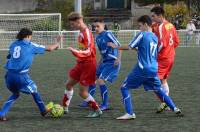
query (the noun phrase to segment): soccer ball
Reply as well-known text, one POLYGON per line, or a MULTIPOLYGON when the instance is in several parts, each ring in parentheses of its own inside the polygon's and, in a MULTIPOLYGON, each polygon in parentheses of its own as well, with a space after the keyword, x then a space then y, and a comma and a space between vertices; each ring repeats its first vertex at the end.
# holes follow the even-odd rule
POLYGON ((61 105, 57 104, 54 104, 52 108, 50 113, 51 117, 56 118, 57 118, 61 117, 64 113, 64 109, 61 105))

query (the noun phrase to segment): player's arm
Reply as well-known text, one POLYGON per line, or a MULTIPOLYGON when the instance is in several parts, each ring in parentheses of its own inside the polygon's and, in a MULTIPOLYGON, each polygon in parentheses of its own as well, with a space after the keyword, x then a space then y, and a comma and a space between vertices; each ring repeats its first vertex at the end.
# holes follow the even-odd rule
POLYGON ((55 44, 50 45, 46 47, 45 48, 46 51, 50 52, 59 48, 59 44, 61 40, 61 36, 58 36, 55 40, 55 44))
POLYGON ((126 45, 116 46, 110 43, 108 43, 108 46, 110 46, 114 48, 116 48, 120 50, 136 50, 137 51, 138 44, 140 43, 143 38, 143 35, 141 31, 140 33, 138 33, 134 39, 128 44, 130 45, 126 45))
POLYGON ((33 53, 36 54, 43 54, 46 52, 44 51, 49 51, 50 52, 54 50, 58 49, 59 45, 59 44, 61 37, 58 37, 56 40, 55 44, 54 44, 47 46, 42 45, 35 43, 31 42, 32 50, 33 53))
POLYGON ((11 51, 11 47, 14 45, 12 43, 9 48, 8 54, 6 58, 9 60, 10 58, 11 60, 11 53, 12 55, 11 51))
MULTIPOLYGON (((164 23, 161 24, 161 25, 159 25, 158 30, 159 31, 159 38, 158 38, 158 43, 160 44, 158 45, 158 52, 160 52, 162 50, 163 47, 167 46, 165 45, 167 43, 165 42, 165 37, 166 35, 165 34, 166 33, 163 29, 164 26, 164 23), (160 43, 159 42, 160 42, 160 43)), ((158 37, 158 36, 157 36, 158 37)))
POLYGON ((58 49, 59 45, 58 43, 50 45, 46 47, 45 46, 45 50, 50 52, 54 50, 58 49))
POLYGON ((177 33, 176 29, 174 29, 174 48, 177 48, 180 42, 179 37, 177 33))
POLYGON ((91 55, 91 50, 92 49, 88 48, 84 50, 79 50, 72 47, 67 47, 67 50, 71 51, 74 56, 79 58, 83 58, 91 55))
POLYGON ((130 46, 129 45, 125 45, 117 46, 112 43, 107 43, 107 45, 113 48, 116 48, 121 51, 122 50, 133 50, 137 51, 137 48, 130 48, 130 46))
MULTIPOLYGON (((107 43, 109 47, 109 44, 110 43, 110 45, 113 45, 115 47, 116 45, 116 47, 120 47, 121 45, 117 39, 113 34, 114 33, 109 32, 108 31, 107 36, 110 40, 111 42, 109 42, 107 43)), ((115 62, 114 65, 119 65, 119 64, 121 61, 122 51, 118 49, 118 51, 113 51, 116 52, 118 52, 117 56, 113 57, 115 58, 115 62)), ((116 49, 111 46, 110 46, 110 48, 111 47, 115 50, 116 49)))
POLYGON ((118 56, 114 63, 115 66, 119 65, 121 61, 122 52, 123 51, 118 49, 118 56))
POLYGON ((79 50, 72 47, 67 47, 67 50, 70 50, 74 56, 79 58, 83 58, 87 57, 91 55, 91 46, 90 48, 91 44, 91 39, 90 32, 87 28, 86 33, 83 33, 84 44, 88 46, 84 49, 79 50))

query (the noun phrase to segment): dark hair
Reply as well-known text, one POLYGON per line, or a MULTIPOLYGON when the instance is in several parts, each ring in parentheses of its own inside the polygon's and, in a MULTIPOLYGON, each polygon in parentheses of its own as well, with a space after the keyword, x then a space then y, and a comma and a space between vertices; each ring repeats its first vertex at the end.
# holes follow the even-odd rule
POLYGON ((151 12, 153 12, 157 15, 161 15, 164 16, 165 15, 165 11, 164 11, 163 7, 159 6, 157 6, 151 9, 151 12))
POLYGON ((137 21, 142 23, 145 24, 145 23, 149 26, 153 25, 152 24, 152 19, 147 15, 142 15, 144 16, 139 17, 137 21))
POLYGON ((97 19, 95 19, 94 22, 104 23, 104 20, 101 18, 97 19))
POLYGON ((16 37, 16 39, 21 40, 22 40, 27 37, 27 36, 32 35, 32 31, 30 29, 26 28, 22 28, 19 32, 16 37))
POLYGON ((71 21, 75 21, 81 18, 83 18, 83 16, 79 13, 75 12, 71 12, 68 16, 68 20, 71 21))

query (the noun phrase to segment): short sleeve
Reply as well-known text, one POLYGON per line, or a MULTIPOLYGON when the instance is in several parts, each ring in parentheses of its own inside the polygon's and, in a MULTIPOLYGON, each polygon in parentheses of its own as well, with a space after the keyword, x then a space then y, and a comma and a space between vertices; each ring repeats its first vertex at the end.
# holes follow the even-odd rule
POLYGON ((112 32, 107 32, 107 36, 115 45, 120 46, 120 43, 119 42, 113 34, 112 32))
POLYGON ((41 45, 31 42, 32 50, 34 54, 44 54, 45 52, 45 46, 43 45, 41 45))
POLYGON ((134 39, 129 43, 129 47, 131 48, 135 48, 139 46, 138 45, 141 41, 143 37, 143 33, 141 32, 139 33, 138 33, 134 39))

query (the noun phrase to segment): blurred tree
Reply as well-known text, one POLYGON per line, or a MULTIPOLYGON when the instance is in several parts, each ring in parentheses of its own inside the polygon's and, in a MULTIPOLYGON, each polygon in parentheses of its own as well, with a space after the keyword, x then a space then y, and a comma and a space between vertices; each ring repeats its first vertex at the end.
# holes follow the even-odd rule
POLYGON ((178 21, 180 28, 185 28, 186 24, 188 20, 188 10, 187 5, 183 2, 178 2, 178 3, 174 5, 170 4, 166 4, 164 5, 165 13, 166 18, 173 23, 176 21, 178 21))
POLYGON ((194 12, 200 12, 200 0, 133 0, 140 5, 156 4, 158 4, 164 5, 166 3, 170 4, 173 3, 177 3, 182 1, 185 2, 186 6, 187 5, 190 15, 191 14, 194 12))
POLYGON ((74 10, 74 0, 38 0, 38 10, 37 8, 35 12, 40 13, 61 13, 62 17, 62 29, 66 29, 69 28, 69 24, 67 20, 67 15, 74 10))
POLYGON ((140 4, 141 5, 155 4, 159 4, 164 5, 164 3, 173 3, 179 1, 185 1, 183 0, 134 0, 135 2, 140 4))

